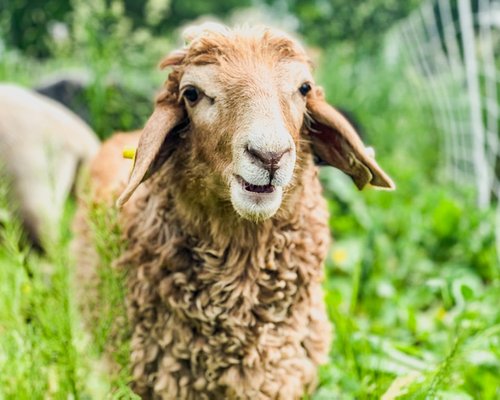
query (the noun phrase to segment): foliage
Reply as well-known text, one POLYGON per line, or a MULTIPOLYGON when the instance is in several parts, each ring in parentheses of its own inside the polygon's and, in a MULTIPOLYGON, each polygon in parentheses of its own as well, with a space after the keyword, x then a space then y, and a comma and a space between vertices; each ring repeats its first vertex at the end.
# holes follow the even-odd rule
POLYGON ((207 15, 215 16, 222 18, 228 15, 234 10, 238 8, 247 7, 252 4, 252 0, 229 0, 223 1, 183 0, 171 0, 167 1, 151 0, 143 3, 139 3, 132 0, 125 0, 127 14, 133 19, 136 26, 143 26, 146 24, 157 34, 172 33, 173 30, 197 18, 207 15))
MULTIPOLYGON (((36 57, 47 57, 51 55, 53 46, 51 42, 74 31, 76 26, 93 25, 93 21, 100 21, 101 26, 95 31, 96 37, 105 38, 116 24, 114 18, 117 9, 122 9, 121 16, 129 21, 131 31, 147 29, 157 35, 170 35, 176 29, 190 21, 205 15, 211 15, 220 18, 226 17, 238 9, 259 5, 266 5, 279 13, 288 13, 296 16, 299 22, 299 30, 309 42, 318 45, 348 41, 353 44, 359 43, 368 48, 377 48, 381 42, 386 25, 404 17, 419 4, 421 0, 400 1, 394 0, 357 0, 349 2, 338 0, 318 0, 314 1, 302 0, 228 0, 221 2, 198 0, 150 0, 143 2, 124 0, 94 1, 70 0, 30 1, 24 0, 0 0, 0 15, 4 16, 0 21, 0 32, 4 32, 8 46, 20 48, 26 53, 36 57), (86 3, 92 15, 82 16, 79 12, 86 3)), ((99 40, 91 48, 99 49, 100 46, 106 46, 106 40, 99 40)))
MULTIPOLYGON (((347 2, 340 0, 319 0, 315 1, 301 0, 291 0, 287 2, 289 11, 298 17, 300 24, 300 32, 307 38, 310 43, 321 45, 328 43, 348 42, 352 45, 361 45, 365 48, 379 48, 383 40, 383 34, 387 28, 387 25, 405 17, 420 4, 422 0, 409 0, 405 1, 391 0, 377 0, 373 1, 357 0, 347 2)), ((281 3, 271 0, 270 3, 281 3)))
POLYGON ((457 193, 423 182, 410 189, 400 178, 397 199, 387 193, 368 193, 361 198, 341 176, 326 176, 325 183, 331 199, 331 225, 336 237, 327 266, 327 303, 337 331, 331 362, 322 372, 323 385, 317 398, 333 398, 341 393, 356 398, 369 398, 382 395, 396 377, 414 376, 415 387, 408 386, 409 398, 428 398, 457 395, 494 399, 495 390, 488 385, 500 372, 498 353, 500 349, 500 314, 494 305, 499 301, 500 277, 494 246, 495 234, 492 213, 467 208, 467 201, 458 200, 457 193))
POLYGON ((74 10, 72 16, 72 39, 54 50, 59 57, 71 56, 75 61, 88 66, 91 73, 91 82, 83 94, 89 106, 89 116, 92 126, 103 139, 115 131, 137 129, 142 126, 145 118, 151 111, 154 88, 159 87, 158 75, 152 74, 143 75, 138 72, 143 70, 154 71, 156 64, 170 46, 167 40, 153 38, 147 30, 132 30, 132 22, 126 16, 122 1, 89 0, 91 1, 73 0, 74 10))
POLYGON ((58 21, 64 21, 68 16, 71 9, 71 5, 70 0, 47 1, 43 0, 0 0, 0 37, 6 40, 9 46, 19 48, 28 54, 37 57, 47 57, 50 53, 50 31, 54 28, 54 24, 58 21))

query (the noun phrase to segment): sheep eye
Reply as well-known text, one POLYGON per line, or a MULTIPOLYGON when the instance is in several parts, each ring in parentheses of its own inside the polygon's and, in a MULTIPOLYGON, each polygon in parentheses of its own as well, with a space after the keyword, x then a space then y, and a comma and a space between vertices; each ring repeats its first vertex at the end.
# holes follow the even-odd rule
POLYGON ((301 95, 306 96, 309 92, 311 90, 311 86, 308 82, 304 82, 299 88, 299 93, 300 91, 301 95))
POLYGON ((200 98, 200 91, 196 88, 193 86, 188 86, 183 92, 183 97, 192 105, 194 105, 200 98))

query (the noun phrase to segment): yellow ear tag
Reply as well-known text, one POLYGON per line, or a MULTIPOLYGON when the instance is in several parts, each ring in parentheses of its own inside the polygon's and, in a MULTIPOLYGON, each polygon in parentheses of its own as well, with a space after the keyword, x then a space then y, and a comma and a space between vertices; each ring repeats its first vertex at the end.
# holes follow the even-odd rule
POLYGON ((134 160, 135 158, 136 153, 136 149, 137 148, 128 146, 123 149, 123 153, 122 154, 123 158, 128 159, 134 160))

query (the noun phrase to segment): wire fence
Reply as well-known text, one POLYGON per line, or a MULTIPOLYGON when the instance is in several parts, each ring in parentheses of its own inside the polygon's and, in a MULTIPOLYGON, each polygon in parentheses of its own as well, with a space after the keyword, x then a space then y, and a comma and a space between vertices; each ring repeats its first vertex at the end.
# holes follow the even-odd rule
POLYGON ((418 79, 419 93, 432 107, 435 120, 443 137, 444 168, 446 176, 458 185, 467 185, 475 188, 478 206, 482 208, 497 204, 497 252, 500 258, 500 140, 499 128, 500 108, 500 0, 427 0, 392 32, 391 40, 396 41, 410 59, 414 74, 418 79))

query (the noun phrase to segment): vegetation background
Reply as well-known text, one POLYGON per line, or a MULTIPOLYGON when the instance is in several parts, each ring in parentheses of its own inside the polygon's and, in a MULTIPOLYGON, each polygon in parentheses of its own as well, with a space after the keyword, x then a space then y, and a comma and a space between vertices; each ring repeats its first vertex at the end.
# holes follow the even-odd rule
MULTIPOLYGON (((335 240, 326 263, 326 299, 335 334, 329 363, 320 370, 320 385, 313 399, 436 399, 499 399, 500 395, 500 271, 495 246, 494 210, 477 210, 472 188, 450 186, 442 172, 440 133, 432 122, 430 105, 416 102, 412 77, 405 58, 387 41, 387 32, 420 4, 420 0, 314 0, 227 0, 222 2, 199 0, 0 0, 0 80, 33 86, 61 71, 71 71, 89 80, 78 106, 83 107, 90 124, 102 139, 114 131, 140 128, 151 110, 151 98, 166 76, 155 69, 160 58, 177 45, 177 32, 183 24, 208 14, 229 22, 257 20, 281 25, 302 35, 317 60, 317 79, 326 89, 330 102, 352 111, 361 124, 365 141, 377 149, 377 158, 398 184, 397 192, 357 192, 349 181, 331 169, 324 169, 322 176, 332 215, 330 223, 335 240)), ((110 270, 100 306, 103 310, 102 322, 89 334, 82 328, 71 285, 70 223, 75 204, 69 200, 58 240, 47 244, 47 254, 33 252, 26 243, 9 196, 9 182, 4 178, 0 180, 0 399, 67 399, 134 398, 127 385, 128 377, 126 366, 117 377, 106 377, 98 361, 110 319, 119 317, 122 294, 119 277, 110 270)), ((100 253, 105 261, 119 251, 118 233, 106 230, 108 213, 96 215, 94 228, 101 239, 100 253)), ((126 365, 126 348, 116 356, 126 365)))

